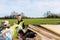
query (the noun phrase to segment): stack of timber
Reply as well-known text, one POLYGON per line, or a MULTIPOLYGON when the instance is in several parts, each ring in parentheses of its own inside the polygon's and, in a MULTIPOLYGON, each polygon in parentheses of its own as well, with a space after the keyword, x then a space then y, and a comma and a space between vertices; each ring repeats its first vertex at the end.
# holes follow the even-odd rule
POLYGON ((60 40, 60 25, 31 25, 31 23, 28 27, 28 29, 33 31, 34 32, 38 35, 40 36, 35 40, 38 40, 39 37, 39 40, 60 40))

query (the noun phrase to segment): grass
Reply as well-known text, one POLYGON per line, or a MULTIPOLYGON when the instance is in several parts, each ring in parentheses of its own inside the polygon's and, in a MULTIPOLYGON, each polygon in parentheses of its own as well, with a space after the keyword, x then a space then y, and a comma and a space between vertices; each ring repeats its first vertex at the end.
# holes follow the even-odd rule
MULTIPOLYGON (((23 19, 26 25, 27 24, 58 24, 56 23, 60 22, 60 18, 41 18, 37 19, 23 19)), ((10 24, 14 25, 12 24, 17 23, 17 19, 4 19, 7 20, 11 23, 10 24)), ((0 23, 5 20, 1 19, 0 18, 0 23)))

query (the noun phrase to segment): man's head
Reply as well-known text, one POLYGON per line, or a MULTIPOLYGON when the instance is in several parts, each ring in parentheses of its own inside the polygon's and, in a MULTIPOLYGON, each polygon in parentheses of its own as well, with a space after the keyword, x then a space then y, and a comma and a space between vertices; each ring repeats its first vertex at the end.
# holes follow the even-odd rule
POLYGON ((17 18, 18 21, 21 21, 22 20, 22 16, 20 15, 18 15, 17 18))

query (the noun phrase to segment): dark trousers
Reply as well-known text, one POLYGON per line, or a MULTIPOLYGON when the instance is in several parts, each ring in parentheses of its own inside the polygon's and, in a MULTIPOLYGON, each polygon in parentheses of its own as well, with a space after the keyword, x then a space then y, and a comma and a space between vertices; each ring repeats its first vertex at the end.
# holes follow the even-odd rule
POLYGON ((32 32, 31 30, 27 30, 26 34, 25 32, 23 36, 22 35, 22 40, 26 40, 26 38, 34 38, 36 33, 32 32))

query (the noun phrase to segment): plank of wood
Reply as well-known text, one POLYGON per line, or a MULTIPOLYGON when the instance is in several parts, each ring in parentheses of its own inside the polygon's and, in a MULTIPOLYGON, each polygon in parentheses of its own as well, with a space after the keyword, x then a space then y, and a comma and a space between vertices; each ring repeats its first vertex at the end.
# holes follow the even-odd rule
POLYGON ((42 34, 42 35, 51 39, 53 39, 60 40, 60 36, 55 35, 55 34, 50 32, 43 28, 37 26, 31 25, 29 25, 29 28, 27 29, 29 29, 41 36, 40 34, 42 34))
POLYGON ((54 32, 60 35, 60 25, 39 25, 45 28, 54 32))

